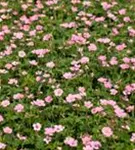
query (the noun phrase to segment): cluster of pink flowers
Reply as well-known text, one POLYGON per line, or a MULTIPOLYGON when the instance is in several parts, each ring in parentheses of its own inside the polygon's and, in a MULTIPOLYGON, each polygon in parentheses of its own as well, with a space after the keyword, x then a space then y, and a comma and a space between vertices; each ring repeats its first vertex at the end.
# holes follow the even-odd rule
POLYGON ((102 83, 103 83, 105 88, 111 89, 112 87, 111 81, 110 81, 106 78, 104 78, 102 77, 97 80, 102 83))
POLYGON ((52 35, 50 34, 46 34, 45 36, 44 34, 43 41, 47 41, 51 39, 52 37, 52 35))
POLYGON ((68 95, 65 100, 66 103, 72 103, 78 100, 80 100, 85 96, 86 96, 85 88, 83 87, 79 87, 78 91, 79 89, 79 93, 77 94, 68 94, 68 95))
POLYGON ((133 56, 132 58, 124 57, 123 60, 124 63, 120 64, 120 68, 124 70, 130 69, 135 70, 135 58, 133 56))
POLYGON ((45 2, 47 6, 50 6, 58 3, 58 0, 48 0, 45 2))
POLYGON ((131 37, 135 37, 135 29, 131 28, 128 29, 129 34, 131 37))
POLYGON ((2 26, 2 31, 0 31, 0 41, 3 41, 5 36, 8 34, 12 33, 11 32, 8 27, 9 26, 6 25, 2 26))
POLYGON ((68 28, 73 28, 77 27, 77 26, 75 22, 70 22, 68 23, 64 23, 60 24, 61 27, 68 28))
POLYGON ((67 72, 63 74, 63 77, 66 79, 70 79, 74 78, 79 75, 82 71, 82 69, 81 69, 83 66, 88 64, 89 62, 89 58, 85 56, 82 56, 84 57, 80 57, 82 58, 76 61, 75 60, 71 62, 71 67, 70 68, 71 72, 67 72))
POLYGON ((44 132, 45 136, 44 140, 46 143, 47 145, 50 141, 51 143, 52 137, 55 133, 63 132, 61 131, 63 131, 65 127, 61 125, 55 125, 52 127, 48 127, 44 129, 44 132))
POLYGON ((107 100, 103 99, 99 101, 101 102, 101 104, 105 106, 109 105, 113 107, 114 111, 116 116, 120 118, 123 118, 127 116, 127 113, 123 110, 125 109, 120 108, 114 100, 107 100))
POLYGON ((99 42, 105 44, 110 43, 111 40, 110 39, 105 37, 106 38, 100 38, 96 40, 99 42))
POLYGON ((85 45, 87 41, 87 39, 91 36, 89 34, 85 35, 84 33, 83 35, 80 33, 76 34, 73 34, 70 40, 68 40, 68 44, 72 45, 75 44, 85 45))
POLYGON ((92 136, 91 136, 87 134, 86 134, 82 136, 81 139, 84 146, 83 145, 83 150, 96 150, 100 149, 101 145, 102 144, 98 141, 96 141, 92 140, 92 136))
POLYGON ((100 55, 98 58, 98 59, 104 68, 105 67, 110 67, 110 65, 113 66, 118 64, 118 62, 117 57, 112 57, 109 61, 108 63, 107 58, 105 55, 100 55))
POLYGON ((63 74, 63 77, 66 79, 71 79, 76 75, 70 72, 67 72, 63 74))
POLYGON ((77 147, 78 141, 72 137, 66 137, 66 139, 64 141, 65 144, 70 146, 71 147, 77 147))
POLYGON ((105 149, 120 149, 123 144, 126 150, 134 149, 135 139, 134 116, 135 107, 134 102, 135 87, 134 78, 135 65, 134 48, 135 27, 134 26, 134 2, 125 4, 121 1, 113 0, 98 0, 94 1, 84 0, 72 0, 68 1, 56 0, 38 0, 16 1, 14 5, 12 1, 4 0, 0 0, 0 39, 1 43, 0 48, 0 149, 55 149, 59 150, 68 149, 96 150, 105 149))
POLYGON ((108 10, 117 4, 116 2, 112 2, 112 4, 111 4, 107 2, 102 2, 101 4, 103 8, 103 9, 107 11, 108 10))
POLYGON ((128 95, 132 94, 135 90, 135 84, 133 82, 132 84, 126 85, 124 90, 123 93, 124 95, 128 95))
POLYGON ((37 55, 39 57, 45 57, 43 56, 49 52, 49 50, 47 49, 36 49, 38 50, 33 50, 32 53, 37 55))

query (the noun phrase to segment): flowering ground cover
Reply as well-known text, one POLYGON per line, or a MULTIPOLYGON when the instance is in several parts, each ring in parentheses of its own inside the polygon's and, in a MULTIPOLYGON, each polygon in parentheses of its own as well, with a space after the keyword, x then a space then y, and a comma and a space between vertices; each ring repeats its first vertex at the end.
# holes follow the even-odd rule
POLYGON ((135 78, 135 0, 52 0, 1 0, 0 3, 0 149, 11 150, 135 150, 135 78))

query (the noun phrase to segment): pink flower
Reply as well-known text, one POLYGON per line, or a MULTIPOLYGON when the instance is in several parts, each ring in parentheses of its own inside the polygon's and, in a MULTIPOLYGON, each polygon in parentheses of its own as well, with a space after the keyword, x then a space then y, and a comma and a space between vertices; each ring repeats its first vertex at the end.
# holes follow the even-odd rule
POLYGON ((36 100, 31 102, 31 104, 39 107, 43 107, 47 105, 45 103, 44 100, 38 99, 36 100))
POLYGON ((101 43, 107 44, 108 43, 111 41, 109 38, 99 38, 97 41, 101 43))
POLYGON ((120 16, 121 15, 125 15, 126 13, 126 9, 122 9, 120 10, 119 11, 120 16))
POLYGON ((47 34, 43 37, 43 41, 47 41, 51 39, 52 37, 52 35, 51 34, 47 34))
POLYGON ((82 96, 86 96, 85 88, 83 87, 79 87, 78 90, 80 93, 78 93, 82 96))
POLYGON ((89 58, 87 57, 82 57, 80 60, 81 64, 87 64, 89 62, 89 58))
POLYGON ((94 114, 102 112, 104 110, 103 107, 99 106, 99 107, 92 108, 91 113, 94 114))
POLYGON ((50 6, 58 3, 58 0, 48 0, 44 3, 46 3, 46 5, 50 6))
POLYGON ((98 82, 104 83, 108 80, 106 78, 100 77, 99 79, 98 77, 98 82))
POLYGON ((86 145, 84 148, 83 146, 83 150, 94 150, 91 145, 86 145))
POLYGON ((124 63, 130 63, 131 59, 127 57, 125 57, 122 59, 124 63))
POLYGON ((33 127, 35 131, 40 131, 42 126, 40 123, 35 123, 34 122, 33 127))
POLYGON ((71 103, 75 101, 76 100, 74 95, 73 94, 69 94, 66 98, 66 102, 71 103))
POLYGON ((35 54, 40 58, 45 57, 43 56, 51 51, 47 49, 36 49, 38 50, 33 50, 32 53, 35 54))
POLYGON ((22 39, 24 34, 21 32, 17 32, 19 33, 14 33, 14 36, 18 39, 22 39))
POLYGON ((20 28, 25 31, 29 31, 30 27, 29 25, 24 25, 20 28))
POLYGON ((77 12, 78 8, 73 6, 71 8, 73 12, 77 12))
POLYGON ((47 128, 45 128, 45 132, 44 130, 45 135, 52 136, 53 136, 53 135, 56 131, 55 132, 55 128, 51 127, 47 128))
POLYGON ((102 144, 98 141, 91 141, 91 143, 90 144, 93 149, 96 150, 100 149, 101 145, 102 144))
POLYGON ((5 144, 1 142, 0 143, 0 149, 5 149, 6 148, 6 144, 5 144))
POLYGON ((1 103, 2 108, 3 107, 6 107, 10 105, 10 101, 8 100, 3 100, 1 103))
POLYGON ((49 144, 51 142, 52 138, 53 137, 47 136, 42 140, 47 144, 49 144))
POLYGON ((30 37, 31 36, 35 36, 36 34, 36 30, 33 30, 29 32, 30 37))
POLYGON ((8 84, 14 85, 12 84, 17 85, 18 84, 18 80, 13 78, 11 79, 9 79, 8 84))
POLYGON ((117 17, 112 13, 108 11, 107 14, 108 17, 115 21, 117 21, 117 17))
POLYGON ((61 27, 68 28, 73 28, 77 26, 75 22, 69 22, 71 23, 66 23, 60 24, 61 27))
POLYGON ((115 95, 119 92, 115 89, 111 89, 110 91, 111 95, 115 95))
POLYGON ((61 125, 55 125, 54 128, 55 132, 58 132, 56 133, 63 131, 65 127, 61 125))
POLYGON ((135 63, 135 58, 131 58, 131 62, 134 63, 135 63))
POLYGON ((36 30, 41 31, 43 28, 43 26, 39 25, 37 25, 36 28, 36 30))
POLYGON ((55 90, 54 91, 55 96, 59 97, 63 94, 63 90, 59 88, 55 90))
POLYGON ((103 127, 102 130, 102 132, 105 137, 109 137, 113 135, 113 132, 111 128, 109 127, 103 127))
POLYGON ((68 44, 72 45, 73 44, 78 44, 82 45, 86 43, 86 39, 80 34, 76 35, 77 34, 73 34, 71 38, 68 42, 68 44))
POLYGON ((92 140, 92 136, 85 134, 87 135, 83 135, 82 138, 81 136, 82 142, 84 145, 89 145, 92 140))
POLYGON ((123 18, 124 22, 130 22, 131 21, 130 17, 125 17, 123 18))
POLYGON ((34 60, 28 62, 30 63, 30 64, 34 66, 37 66, 38 62, 34 60))
POLYGON ((87 39, 92 36, 87 32, 85 32, 84 34, 83 32, 83 37, 87 39))
POLYGON ((70 146, 71 147, 77 147, 78 141, 71 137, 66 137, 66 139, 64 141, 65 144, 70 146))
POLYGON ((52 102, 53 98, 51 96, 48 96, 45 98, 45 102, 50 103, 52 102))
POLYGON ((84 104, 84 106, 88 108, 88 109, 92 107, 94 105, 89 101, 85 101, 84 104))
POLYGON ((79 87, 78 90, 80 93, 84 93, 85 92, 85 88, 83 87, 79 87))
POLYGON ((107 10, 111 8, 113 6, 107 2, 102 2, 101 4, 104 10, 107 10))
POLYGON ((73 79, 71 78, 75 75, 70 72, 66 72, 68 73, 64 73, 63 77, 66 79, 73 79))
POLYGON ((14 66, 13 65, 8 63, 8 64, 5 65, 5 68, 10 69, 14 66))
POLYGON ((112 31, 113 35, 118 35, 119 33, 120 32, 116 29, 118 28, 113 28, 112 31))
POLYGON ((128 46, 125 45, 125 43, 121 44, 116 46, 116 50, 121 51, 128 46))
POLYGON ((127 64, 121 64, 120 67, 121 69, 125 70, 130 68, 131 67, 127 64))
POLYGON ((74 4, 79 4, 80 2, 80 0, 71 0, 71 3, 74 4))
POLYGON ((25 4, 22 4, 21 6, 24 11, 27 11, 25 10, 29 7, 25 4))
POLYGON ((132 133, 132 135, 130 139, 131 142, 135 143, 135 133, 132 133))
POLYGON ((34 21, 38 20, 38 16, 39 18, 38 14, 36 14, 30 17, 30 21, 34 21))
POLYGON ((55 64, 52 60, 51 62, 49 62, 45 65, 49 68, 54 68, 55 66, 55 64))
POLYGON ((97 50, 97 46, 93 43, 92 43, 88 46, 88 50, 91 51, 96 51, 97 50))
POLYGON ((120 118, 124 118, 128 115, 124 112, 125 111, 117 106, 113 107, 115 108, 115 111, 114 111, 117 117, 118 116, 120 118))
POLYGON ((105 61, 106 60, 106 56, 102 55, 101 55, 97 58, 101 61, 105 61))
POLYGON ((21 104, 17 104, 14 108, 15 111, 18 112, 18 113, 23 111, 24 110, 24 106, 21 104))
POLYGON ((106 19, 103 17, 98 17, 94 19, 96 20, 94 21, 98 22, 102 22, 106 19))
POLYGON ((13 95, 13 99, 23 99, 24 97, 24 95, 20 93, 15 94, 13 95))
POLYGON ((131 37, 135 37, 135 29, 130 28, 129 30, 128 28, 129 34, 131 37))
POLYGON ((100 101, 101 104, 107 106, 105 105, 110 105, 114 107, 116 104, 116 102, 112 100, 108 100, 102 99, 100 101))
POLYGON ((19 51, 18 54, 18 56, 22 58, 26 56, 26 53, 23 51, 19 51))
POLYGON ((5 127, 4 129, 3 127, 3 132, 7 134, 11 134, 12 133, 12 129, 9 127, 5 127))
POLYGON ((125 109, 129 112, 131 112, 135 110, 135 106, 131 106, 133 105, 129 106, 125 109))
POLYGON ((37 82, 40 82, 41 81, 41 77, 39 76, 37 76, 36 79, 37 82))
POLYGON ((104 83, 105 88, 106 88, 110 89, 112 86, 112 85, 109 81, 104 83))
POLYGON ((117 65, 118 63, 117 58, 116 57, 112 57, 110 61, 110 64, 113 65, 117 65))

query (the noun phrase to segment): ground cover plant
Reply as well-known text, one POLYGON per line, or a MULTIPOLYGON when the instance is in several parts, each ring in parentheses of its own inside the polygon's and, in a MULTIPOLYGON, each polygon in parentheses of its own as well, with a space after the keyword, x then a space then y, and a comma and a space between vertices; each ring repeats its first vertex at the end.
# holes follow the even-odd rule
POLYGON ((135 150, 135 51, 135 1, 125 0, 31 0, 1 0, 0 3, 0 149, 11 150, 135 150))

